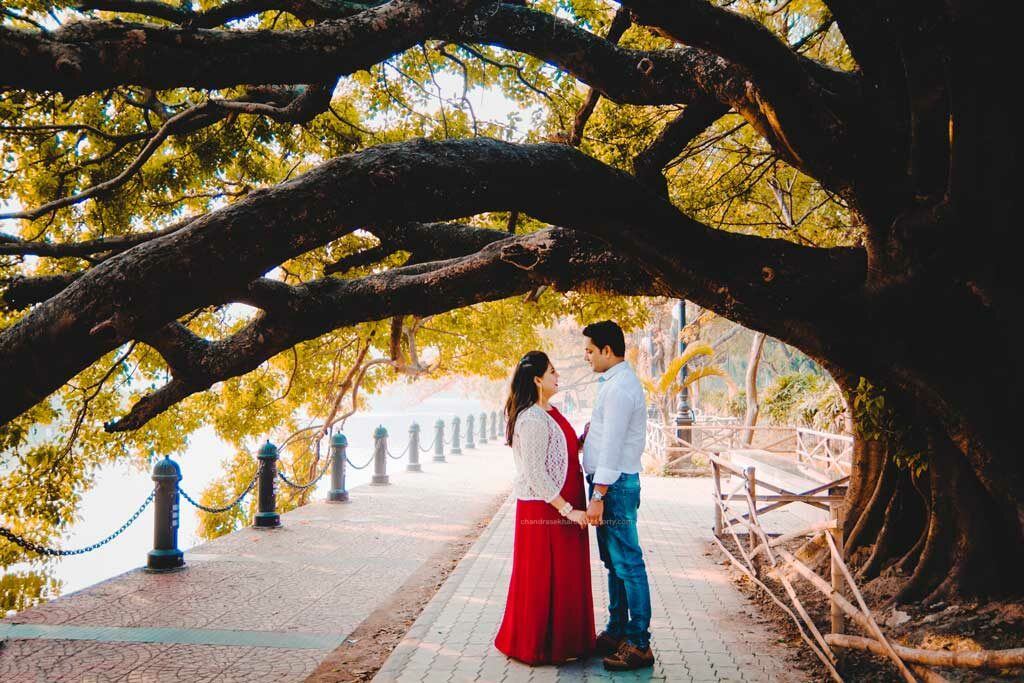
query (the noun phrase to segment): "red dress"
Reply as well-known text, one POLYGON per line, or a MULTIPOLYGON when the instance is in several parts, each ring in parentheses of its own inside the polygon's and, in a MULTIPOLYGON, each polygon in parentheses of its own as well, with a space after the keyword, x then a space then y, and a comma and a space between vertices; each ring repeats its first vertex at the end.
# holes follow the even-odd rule
MULTIPOLYGON (((518 500, 517 504, 512 573, 503 621, 495 640, 495 646, 506 655, 531 665, 557 663, 588 655, 595 646, 595 633, 588 531, 565 519, 547 502, 540 500, 518 500)), ((586 501, 583 474, 579 459, 577 437, 571 425, 555 408, 547 412, 561 427, 567 442, 568 461, 567 474, 560 495, 577 509, 586 509, 586 501)))

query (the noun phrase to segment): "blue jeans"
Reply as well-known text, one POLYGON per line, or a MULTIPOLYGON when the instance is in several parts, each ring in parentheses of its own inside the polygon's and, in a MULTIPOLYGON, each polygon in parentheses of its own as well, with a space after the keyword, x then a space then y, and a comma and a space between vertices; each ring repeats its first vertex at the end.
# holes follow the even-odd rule
MULTIPOLYGON (((650 636, 651 604, 648 580, 637 531, 637 513, 640 503, 640 485, 639 474, 622 474, 608 489, 604 497, 603 524, 596 528, 600 557, 608 571, 609 607, 609 619, 605 630, 615 636, 624 636, 635 646, 644 650, 649 647, 650 636)), ((587 475, 591 495, 593 491, 592 475, 587 475)))

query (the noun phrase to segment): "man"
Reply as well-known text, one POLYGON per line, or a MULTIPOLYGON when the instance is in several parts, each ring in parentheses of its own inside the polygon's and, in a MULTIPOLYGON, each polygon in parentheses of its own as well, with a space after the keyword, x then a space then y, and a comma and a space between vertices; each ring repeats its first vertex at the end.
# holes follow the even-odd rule
POLYGON ((582 331, 586 339, 585 358, 595 372, 601 374, 599 392, 593 408, 592 418, 583 435, 583 465, 590 488, 590 501, 587 511, 588 523, 595 525, 600 556, 609 574, 609 618, 606 628, 597 638, 598 651, 605 655, 604 666, 610 670, 630 670, 653 666, 654 658, 650 645, 651 606, 648 579, 637 532, 637 512, 640 502, 640 465, 645 442, 646 416, 644 391, 632 368, 625 361, 625 340, 621 329, 614 321, 602 321, 588 326, 582 331))

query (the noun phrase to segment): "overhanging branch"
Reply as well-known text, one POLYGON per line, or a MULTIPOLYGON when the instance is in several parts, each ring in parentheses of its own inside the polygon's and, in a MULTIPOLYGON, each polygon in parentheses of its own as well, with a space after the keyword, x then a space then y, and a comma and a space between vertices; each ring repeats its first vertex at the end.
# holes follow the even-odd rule
POLYGON ((149 420, 187 396, 207 389, 214 383, 252 371, 264 361, 298 343, 359 322, 411 315, 427 316, 476 303, 497 300, 529 291, 542 284, 552 284, 563 290, 580 289, 622 294, 654 294, 667 292, 644 269, 622 257, 611 255, 603 244, 571 231, 556 228, 516 237, 505 237, 468 256, 399 268, 353 280, 325 278, 297 286, 271 281, 256 285, 280 291, 278 306, 265 312, 233 336, 216 342, 202 339, 175 322, 144 341, 159 351, 169 363, 175 377, 167 384, 140 400, 124 418, 107 426, 108 431, 125 431, 139 428, 149 420))
MULTIPOLYGON (((550 224, 586 232, 645 264, 652 277, 707 307, 713 307, 746 324, 770 328, 762 311, 787 310, 790 326, 834 308, 836 301, 858 290, 864 275, 863 253, 857 249, 810 249, 785 242, 717 231, 695 222, 629 175, 598 162, 563 144, 521 145, 485 139, 432 142, 419 140, 382 145, 334 159, 303 175, 268 189, 255 191, 230 205, 195 219, 186 227, 113 256, 84 272, 76 281, 0 334, 0 374, 8 379, 8 390, 0 394, 0 421, 7 421, 40 400, 104 354, 128 340, 141 338, 197 308, 230 300, 278 264, 366 225, 391 225, 458 218, 517 206, 525 213, 550 224)), ((502 262, 528 266, 533 255, 525 251, 521 263, 506 249, 502 262)), ((426 272, 438 267, 430 263, 408 267, 426 272)), ((771 334, 784 339, 789 332, 772 329, 771 334)))
POLYGON ((79 95, 130 83, 160 90, 183 86, 198 88, 222 88, 245 84, 326 82, 371 66, 424 40, 444 23, 484 0, 393 0, 339 20, 324 22, 312 28, 286 31, 220 30, 194 29, 95 20, 70 23, 49 34, 0 26, 0 90, 60 91, 68 95, 79 95))
POLYGON ((667 183, 663 173, 664 168, 685 149, 688 144, 728 112, 728 108, 716 100, 706 99, 693 101, 674 120, 667 124, 652 144, 634 159, 634 172, 638 179, 646 183, 663 195, 667 195, 667 183))
POLYGON ((212 28, 268 11, 287 11, 301 19, 340 19, 349 17, 381 2, 351 2, 344 0, 231 0, 205 10, 196 11, 154 0, 87 0, 78 6, 79 11, 90 11, 94 10, 135 14, 159 19, 190 28, 212 28))
MULTIPOLYGON (((11 219, 22 219, 33 220, 64 207, 80 203, 90 198, 104 195, 121 186, 134 176, 169 137, 185 135, 210 126, 226 117, 233 112, 260 115, 282 123, 304 123, 327 110, 333 90, 333 83, 304 86, 298 89, 268 88, 255 88, 251 94, 254 99, 212 100, 191 107, 167 119, 160 129, 149 138, 146 144, 133 161, 119 174, 105 181, 95 184, 76 194, 60 198, 29 210, 0 214, 0 220, 11 219)), ((0 253, 4 253, 1 242, 0 253)))

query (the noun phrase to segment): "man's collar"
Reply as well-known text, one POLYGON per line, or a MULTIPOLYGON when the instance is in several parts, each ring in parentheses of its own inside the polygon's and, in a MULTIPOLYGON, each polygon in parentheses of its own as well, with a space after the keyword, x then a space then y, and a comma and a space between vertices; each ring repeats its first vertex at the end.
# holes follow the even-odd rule
POLYGON ((610 380, 628 368, 628 363, 624 360, 602 373, 602 378, 606 381, 610 380))

